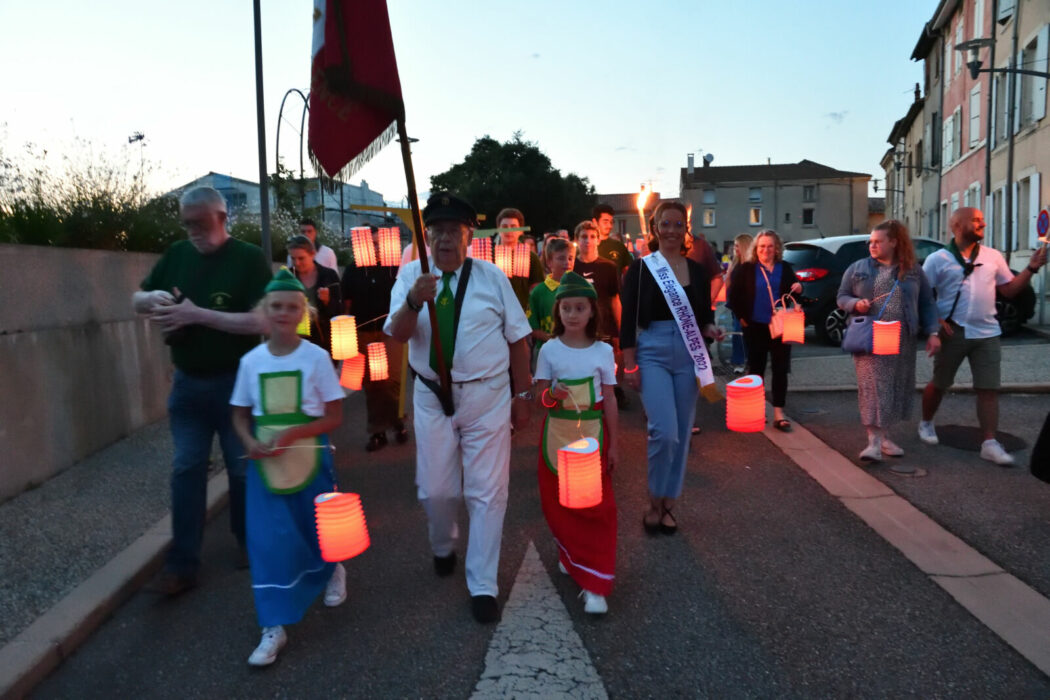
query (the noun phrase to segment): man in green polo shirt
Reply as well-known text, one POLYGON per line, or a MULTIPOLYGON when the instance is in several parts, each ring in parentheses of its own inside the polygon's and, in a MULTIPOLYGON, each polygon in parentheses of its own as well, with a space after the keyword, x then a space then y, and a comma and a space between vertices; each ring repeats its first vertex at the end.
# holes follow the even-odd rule
POLYGON ((267 326, 262 316, 253 311, 273 273, 260 248, 229 236, 226 229, 227 211, 223 194, 207 186, 187 191, 180 200, 180 217, 189 239, 176 242, 163 254, 132 297, 133 308, 159 326, 170 349, 175 371, 168 407, 174 450, 171 498, 173 541, 164 569, 149 587, 152 591, 175 596, 196 584, 205 517, 208 463, 214 434, 218 434, 229 481, 231 528, 243 552, 245 531, 245 492, 246 464, 243 447, 232 427, 229 401, 241 356, 256 345, 267 326))

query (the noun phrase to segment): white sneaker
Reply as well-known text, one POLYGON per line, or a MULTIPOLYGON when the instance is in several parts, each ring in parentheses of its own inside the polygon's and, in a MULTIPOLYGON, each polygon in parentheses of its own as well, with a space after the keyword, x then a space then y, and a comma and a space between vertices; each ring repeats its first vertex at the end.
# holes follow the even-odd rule
POLYGON ((586 613, 597 615, 608 613, 608 605, 605 597, 583 589, 581 596, 584 600, 584 609, 586 613))
POLYGON ((981 458, 992 462, 1001 466, 1012 466, 1015 462, 1014 458, 1006 452, 1002 445, 995 438, 983 441, 980 453, 981 458))
POLYGON ((884 436, 882 436, 881 449, 882 454, 891 457, 901 457, 904 455, 904 451, 901 447, 884 436))
POLYGON ((859 457, 861 461, 874 462, 880 462, 883 454, 882 441, 881 437, 873 437, 869 439, 867 447, 861 451, 859 457))
POLYGON ((937 445, 939 441, 934 425, 932 421, 920 421, 918 425, 918 434, 921 441, 926 444, 931 445, 937 445))
POLYGON ((344 566, 340 563, 337 563, 331 576, 327 584, 324 597, 324 604, 329 607, 334 607, 340 605, 345 601, 347 596, 346 589, 346 574, 344 566))
POLYGON ((275 661, 279 652, 288 641, 283 626, 263 627, 261 641, 248 660, 249 665, 259 667, 270 665, 275 661))
POLYGON ((564 565, 559 558, 558 565, 558 569, 560 573, 564 575, 568 575, 568 571, 564 565))

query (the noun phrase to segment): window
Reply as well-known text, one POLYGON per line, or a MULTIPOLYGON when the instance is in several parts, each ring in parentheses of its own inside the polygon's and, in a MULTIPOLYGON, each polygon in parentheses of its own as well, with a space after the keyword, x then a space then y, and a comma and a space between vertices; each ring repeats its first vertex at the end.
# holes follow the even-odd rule
POLYGON ((992 121, 991 127, 992 131, 992 148, 1006 142, 1009 134, 1006 126, 1008 117, 1007 110, 1007 90, 1008 82, 999 73, 992 76, 992 96, 993 100, 991 117, 992 121))
POLYGON ((961 108, 956 108, 955 112, 943 123, 943 139, 942 160, 945 165, 949 165, 958 160, 960 156, 961 138, 961 108))
POLYGON ((703 192, 702 204, 716 204, 716 190, 712 189, 704 189, 703 192))
POLYGON ((762 189, 759 187, 749 187, 749 202, 762 202, 762 189))
MULTIPOLYGON (((956 28, 955 35, 955 45, 957 46, 963 43, 964 39, 963 32, 963 17, 960 15, 956 28)), ((954 73, 958 74, 961 69, 965 59, 965 52, 961 51, 952 51, 955 55, 954 73)))
POLYGON ((784 223, 791 223, 791 216, 790 212, 786 212, 784 218, 784 223))
POLYGON ((943 65, 944 67, 944 88, 947 89, 951 82, 952 48, 952 43, 950 39, 946 37, 944 43, 943 65))
POLYGON ((913 178, 914 165, 913 152, 908 152, 907 159, 906 168, 907 172, 906 177, 906 182, 909 186, 912 182, 913 178))
POLYGON ((1000 0, 998 6, 998 11, 997 22, 1002 25, 1009 21, 1009 20, 1013 15, 1016 4, 1016 0, 1000 0))
POLYGON ((959 193, 953 193, 951 196, 951 205, 950 209, 953 214, 959 207, 959 202, 960 200, 959 193))
POLYGON ((927 159, 925 151, 925 140, 920 140, 916 145, 914 151, 916 155, 916 164, 917 166, 916 177, 921 178, 924 174, 922 170, 927 164, 927 159))
MULTIPOLYGON (((944 225, 944 222, 947 222, 949 217, 948 204, 946 201, 942 201, 941 205, 939 221, 939 228, 944 225)), ((951 237, 950 233, 940 229, 937 236, 943 240, 947 237, 951 237)))
POLYGON ((952 118, 945 120, 942 126, 942 162, 946 165, 950 165, 953 161, 953 134, 954 134, 952 118))
POLYGON ((803 202, 812 202, 816 201, 816 185, 807 185, 803 187, 803 202))
POLYGON ((984 0, 975 0, 974 4, 973 25, 971 38, 977 39, 984 37, 983 21, 984 23, 984 0))
MULTIPOLYGON (((1046 98, 1047 78, 1030 75, 1019 75, 1018 79, 1020 91, 1020 97, 1017 107, 1019 111, 1018 120, 1014 123, 1025 127, 1043 118, 1046 112, 1046 98)), ((1033 40, 1024 47, 1020 55, 1020 68, 1042 72, 1048 71, 1048 47, 1050 36, 1050 25, 1044 25, 1033 40)))
POLYGON ((941 142, 937 141, 938 135, 943 133, 936 130, 935 126, 939 121, 939 112, 933 112, 930 121, 931 127, 930 149, 930 160, 929 162, 931 166, 939 166, 942 161, 942 155, 941 142))
POLYGON ((627 220, 622 218, 617 221, 617 227, 618 233, 623 237, 626 233, 626 226, 627 220))
POLYGON ((976 147, 979 143, 981 139, 980 129, 981 99, 981 92, 980 83, 970 91, 969 106, 969 144, 970 148, 976 147))
POLYGON ((761 225, 762 221, 762 211, 761 207, 751 207, 749 210, 749 226, 757 226, 761 225))
POLYGON ((705 208, 703 211, 702 225, 705 227, 714 227, 716 224, 716 212, 714 208, 705 208))
POLYGON ((804 227, 813 226, 815 225, 815 209, 811 207, 809 208, 803 208, 802 213, 802 224, 804 227))

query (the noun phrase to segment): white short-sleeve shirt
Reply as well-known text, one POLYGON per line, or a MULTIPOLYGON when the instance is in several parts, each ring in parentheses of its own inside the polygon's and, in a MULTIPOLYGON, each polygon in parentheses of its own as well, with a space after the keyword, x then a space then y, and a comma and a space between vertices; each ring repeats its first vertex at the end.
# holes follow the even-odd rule
POLYGON ((937 297, 938 316, 942 319, 947 319, 958 292, 959 299, 951 319, 964 329, 964 338, 975 339, 994 337, 1001 335, 1001 330, 996 317, 996 287, 1010 282, 1014 277, 1001 253, 996 249, 980 245, 973 272, 964 280, 963 267, 947 249, 937 251, 928 256, 922 268, 937 297))
POLYGON ((601 391, 603 386, 616 385, 615 363, 612 345, 597 340, 588 348, 574 348, 566 345, 557 337, 543 344, 539 352, 534 379, 554 381, 561 379, 582 379, 586 377, 592 377, 594 381, 595 397, 598 402, 602 399, 601 391))
MULTIPOLYGON (((451 376, 452 382, 463 382, 492 377, 509 371, 509 345, 531 334, 531 328, 506 276, 496 265, 482 260, 474 259, 461 311, 453 358, 451 376)), ((430 366, 431 331, 429 314, 425 308, 418 315, 416 327, 408 342, 410 366, 422 376, 435 382, 439 379, 430 366)), ((390 312, 383 331, 390 335, 391 318, 404 304, 407 293, 421 273, 419 260, 414 260, 406 264, 401 270, 391 292, 390 312)), ((457 292, 462 272, 462 265, 453 275, 449 285, 454 296, 457 292)), ((439 278, 437 291, 440 295, 442 284, 439 278)))
POLYGON ((291 354, 277 357, 271 353, 266 343, 261 344, 244 355, 241 359, 230 403, 234 406, 251 407, 253 415, 263 415, 259 376, 265 374, 299 371, 302 375, 301 392, 301 409, 304 414, 313 417, 324 417, 325 403, 343 399, 345 395, 328 353, 318 346, 302 339, 299 345, 291 354))

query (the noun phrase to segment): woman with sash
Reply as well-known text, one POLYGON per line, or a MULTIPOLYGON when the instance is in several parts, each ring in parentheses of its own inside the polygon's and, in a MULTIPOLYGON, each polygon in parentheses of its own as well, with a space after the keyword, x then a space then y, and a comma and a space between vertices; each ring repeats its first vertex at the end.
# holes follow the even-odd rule
POLYGON ((649 534, 672 534, 678 530, 673 508, 682 490, 698 391, 710 397, 718 396, 703 336, 721 337, 721 331, 713 325, 709 275, 698 263, 685 257, 689 229, 686 207, 679 201, 666 201, 659 204, 650 220, 649 255, 633 262, 626 272, 622 296, 621 347, 624 354, 624 379, 627 386, 640 391, 648 422, 648 478, 650 505, 643 518, 644 529, 649 534))
POLYGON ((617 521, 611 474, 617 460, 618 414, 614 391, 616 383, 613 347, 597 339, 600 323, 596 289, 584 277, 567 271, 560 279, 552 312, 554 320, 553 336, 540 348, 535 376, 541 403, 548 411, 541 435, 538 477, 542 509, 559 549, 559 568, 581 586, 585 612, 598 615, 608 611, 606 597, 611 590, 614 576, 617 521), (601 502, 586 508, 567 508, 559 502, 558 449, 586 437, 594 438, 599 445, 601 457, 601 502))
POLYGON ((315 522, 314 497, 335 488, 332 455, 327 434, 341 424, 344 394, 327 353, 323 349, 298 337, 296 330, 306 308, 305 286, 283 268, 267 286, 262 308, 271 329, 269 340, 242 356, 230 403, 233 407, 233 424, 251 459, 246 482, 246 531, 253 592, 262 638, 247 663, 260 667, 272 664, 287 640, 284 625, 297 623, 322 590, 326 606, 337 606, 345 600, 345 570, 341 564, 326 563, 321 557, 315 522))
POLYGON ((746 261, 736 266, 732 273, 727 294, 727 304, 740 321, 747 353, 749 373, 764 378, 767 360, 770 360, 772 375, 772 401, 774 412, 774 427, 783 432, 792 432, 793 426, 784 413, 790 367, 791 345, 782 342, 781 336, 773 337, 770 332, 770 325, 776 304, 782 297, 802 293, 802 286, 789 263, 783 260, 783 244, 777 233, 771 229, 765 229, 757 234, 752 244, 746 261))

